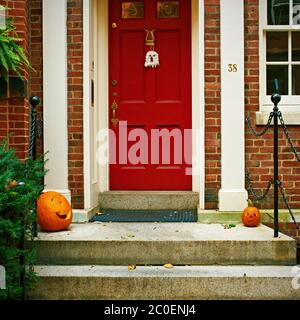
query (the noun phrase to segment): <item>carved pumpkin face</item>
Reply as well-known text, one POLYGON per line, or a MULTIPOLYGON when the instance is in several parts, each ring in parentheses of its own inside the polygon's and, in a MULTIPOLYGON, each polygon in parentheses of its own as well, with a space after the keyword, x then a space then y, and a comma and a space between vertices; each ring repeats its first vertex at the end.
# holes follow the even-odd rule
POLYGON ((59 193, 50 191, 42 194, 37 201, 37 205, 38 223, 43 231, 58 231, 62 230, 67 229, 72 221, 72 210, 70 205, 67 199, 59 193))
POLYGON ((252 203, 251 204, 250 202, 248 207, 244 209, 242 216, 242 220, 245 226, 250 227, 255 227, 259 225, 261 220, 261 215, 258 209, 259 208, 254 207, 252 203))

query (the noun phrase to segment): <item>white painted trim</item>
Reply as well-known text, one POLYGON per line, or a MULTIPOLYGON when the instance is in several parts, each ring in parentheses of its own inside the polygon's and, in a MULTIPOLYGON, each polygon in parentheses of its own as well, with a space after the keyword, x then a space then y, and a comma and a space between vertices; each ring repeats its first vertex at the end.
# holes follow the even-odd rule
POLYGON ((196 160, 193 168, 192 187, 192 191, 199 193, 199 208, 204 209, 205 205, 205 125, 205 113, 204 66, 204 0, 192 0, 192 117, 193 139, 193 156, 196 160))
POLYGON ((99 108, 98 101, 96 98, 92 106, 91 89, 91 81, 94 80, 96 76, 94 70, 93 62, 96 63, 96 55, 97 49, 95 45, 98 33, 97 26, 97 0, 84 0, 83 5, 83 70, 83 86, 84 90, 83 99, 84 145, 84 208, 90 208, 98 205, 99 181, 98 175, 97 158, 96 159, 97 145, 98 118, 99 108))
MULTIPOLYGON (((108 55, 109 45, 108 47, 109 39, 108 21, 109 19, 109 9, 108 0, 98 1, 98 6, 97 11, 98 15, 97 20, 98 31, 97 44, 97 62, 95 65, 95 70, 96 74, 95 79, 95 88, 98 88, 95 91, 95 102, 97 105, 99 112, 99 116, 98 131, 108 130, 109 126, 108 117, 108 109, 109 101, 108 90, 109 86, 108 82, 109 76, 109 60, 108 55)), ((100 191, 101 192, 109 191, 109 163, 104 165, 99 165, 99 173, 100 179, 99 183, 100 191)))
MULTIPOLYGON (((259 2, 259 67, 260 73, 259 77, 260 89, 260 93, 259 97, 260 101, 260 113, 270 113, 274 106, 271 100, 271 96, 266 95, 266 31, 292 31, 300 29, 300 25, 286 26, 267 26, 267 1, 261 0, 259 2)), ((293 95, 283 95, 280 104, 278 105, 279 109, 287 114, 291 112, 290 119, 294 113, 300 113, 300 96, 293 95)), ((258 116, 256 124, 261 124, 260 119, 262 117, 258 116)), ((290 62, 274 63, 277 64, 287 64, 292 62, 288 61, 290 62)), ((294 119, 294 123, 296 122, 294 119)))
MULTIPOLYGON (((282 112, 285 124, 290 125, 300 125, 300 112, 293 112, 289 111, 287 112, 282 112)), ((270 115, 270 112, 259 111, 261 112, 256 112, 256 116, 255 121, 256 125, 266 125, 270 115)))
POLYGON ((72 223, 84 223, 88 222, 97 214, 98 210, 98 206, 94 207, 93 207, 85 209, 73 209, 73 216, 72 223))
POLYGON ((91 120, 89 116, 90 114, 90 107, 91 103, 90 92, 90 34, 90 20, 91 0, 84 0, 83 3, 83 111, 84 151, 84 207, 86 208, 91 206, 91 174, 90 141, 90 133, 89 129, 91 120))
POLYGON ((248 203, 246 201, 248 196, 244 186, 245 168, 245 153, 244 130, 244 0, 221 0, 221 135, 222 139, 221 144, 221 189, 219 192, 219 211, 239 211, 244 209, 248 203), (236 72, 229 72, 229 64, 236 64, 237 68, 236 72))
MULTIPOLYGON (((192 103, 193 135, 193 155, 198 166, 194 171, 193 180, 193 186, 192 191, 199 192, 200 197, 199 202, 200 208, 204 208, 205 202, 205 145, 204 141, 205 131, 205 125, 204 80, 204 0, 192 0, 192 54, 193 58, 192 61, 193 79, 192 83, 193 99, 192 103)), ((108 119, 108 40, 108 0, 98 1, 98 46, 98 62, 95 67, 95 71, 101 69, 97 76, 95 74, 95 86, 97 95, 95 97, 98 102, 99 113, 100 117, 98 130, 107 130, 109 126, 108 119)), ((99 165, 100 187, 100 192, 109 191, 109 165, 99 165)))
POLYGON ((43 0, 43 96, 43 100, 44 108, 43 112, 44 120, 44 150, 49 152, 47 155, 48 161, 45 166, 49 170, 45 178, 45 182, 47 190, 51 190, 60 191, 70 199, 70 192, 68 189, 68 139, 67 116, 67 108, 68 104, 67 97, 68 90, 67 85, 67 0, 43 0))

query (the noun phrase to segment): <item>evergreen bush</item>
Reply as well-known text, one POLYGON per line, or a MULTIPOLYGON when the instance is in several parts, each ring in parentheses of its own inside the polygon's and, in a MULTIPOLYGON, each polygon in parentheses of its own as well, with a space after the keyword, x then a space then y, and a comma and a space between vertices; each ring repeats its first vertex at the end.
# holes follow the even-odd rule
POLYGON ((0 265, 5 267, 6 271, 6 289, 0 289, 0 300, 20 299, 22 296, 22 288, 20 285, 20 272, 25 269, 25 290, 31 288, 37 282, 37 277, 33 270, 28 267, 33 265, 35 261, 35 252, 32 239, 33 230, 32 225, 36 218, 36 201, 44 188, 43 182, 43 178, 45 174, 43 157, 33 161, 31 158, 25 161, 20 161, 15 154, 14 150, 8 150, 6 141, 0 144, 0 265), (22 251, 22 243, 24 235, 27 240, 25 248, 22 251), (20 265, 22 254, 24 258, 24 265, 20 265))

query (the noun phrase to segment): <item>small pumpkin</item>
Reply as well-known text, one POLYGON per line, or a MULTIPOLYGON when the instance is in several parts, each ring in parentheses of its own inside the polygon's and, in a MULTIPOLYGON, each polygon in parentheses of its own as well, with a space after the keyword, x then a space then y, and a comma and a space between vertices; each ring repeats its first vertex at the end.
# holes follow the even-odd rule
POLYGON ((242 214, 242 220, 245 226, 250 227, 255 227, 259 225, 261 220, 261 215, 259 209, 254 206, 252 201, 249 198, 248 201, 248 207, 244 209, 243 213, 242 214))
POLYGON ((37 207, 38 223, 43 231, 57 231, 64 230, 68 228, 72 221, 72 210, 69 202, 64 196, 57 192, 49 191, 42 194, 39 198, 37 202, 37 207))

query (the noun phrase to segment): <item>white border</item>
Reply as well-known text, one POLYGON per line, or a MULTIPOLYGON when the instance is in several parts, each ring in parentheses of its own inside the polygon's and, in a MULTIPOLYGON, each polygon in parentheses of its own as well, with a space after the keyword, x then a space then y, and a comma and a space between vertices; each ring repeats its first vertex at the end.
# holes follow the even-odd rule
POLYGON ((91 161, 90 156, 90 134, 89 130, 90 124, 89 110, 91 102, 90 95, 90 22, 91 0, 84 0, 83 3, 83 111, 84 151, 84 207, 87 208, 91 206, 91 195, 90 197, 91 189, 91 178, 90 165, 91 161))
MULTIPOLYGON (((192 105, 193 149, 193 155, 198 166, 194 172, 193 179, 192 191, 199 192, 199 208, 204 210, 205 202, 205 144, 204 140, 205 136, 205 110, 204 87, 204 0, 192 0, 192 98, 193 96, 192 105)), ((96 43, 98 53, 97 58, 98 62, 94 70, 101 70, 95 77, 95 108, 98 108, 99 119, 98 130, 109 128, 108 117, 108 18, 108 0, 97 1, 98 6, 97 11, 97 20, 98 31, 96 43)), ((88 128, 90 122, 88 110, 90 102, 88 97, 90 88, 89 70, 89 49, 88 20, 90 7, 87 3, 91 0, 85 0, 84 3, 84 88, 85 95, 84 104, 84 137, 84 172, 85 206, 90 206, 94 204, 89 201, 91 188, 90 141, 90 133, 88 128)), ((99 180, 98 184, 100 192, 109 191, 109 165, 99 166, 99 180)))

